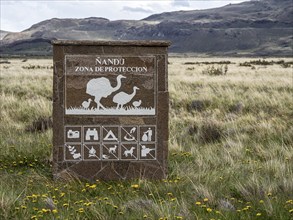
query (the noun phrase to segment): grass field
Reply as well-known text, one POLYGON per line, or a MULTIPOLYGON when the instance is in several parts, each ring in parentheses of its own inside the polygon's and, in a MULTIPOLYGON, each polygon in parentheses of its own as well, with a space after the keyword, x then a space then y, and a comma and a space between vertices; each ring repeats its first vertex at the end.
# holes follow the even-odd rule
POLYGON ((9 59, 9 63, 1 61, 0 100, 1 105, 0 122, 0 219, 159 219, 245 220, 250 219, 277 220, 293 220, 293 90, 292 59, 267 58, 265 63, 255 58, 169 58, 170 120, 169 163, 168 178, 160 181, 134 180, 115 182, 106 182, 98 181, 91 183, 73 178, 67 182, 61 181, 53 181, 51 172, 52 130, 50 124, 50 117, 52 113, 52 60, 38 59, 9 59))

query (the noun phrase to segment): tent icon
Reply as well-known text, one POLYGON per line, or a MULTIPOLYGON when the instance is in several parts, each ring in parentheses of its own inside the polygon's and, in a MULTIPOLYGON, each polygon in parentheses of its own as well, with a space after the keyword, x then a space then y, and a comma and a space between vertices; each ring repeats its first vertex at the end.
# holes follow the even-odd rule
POLYGON ((106 136, 105 136, 103 140, 108 141, 118 141, 117 137, 115 135, 112 130, 109 130, 106 136))

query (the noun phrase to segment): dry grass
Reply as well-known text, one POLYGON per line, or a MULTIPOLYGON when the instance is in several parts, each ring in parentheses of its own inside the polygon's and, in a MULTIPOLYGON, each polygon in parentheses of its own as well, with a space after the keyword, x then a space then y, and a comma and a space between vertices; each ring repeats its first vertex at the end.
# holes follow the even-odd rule
MULTIPOLYGON (((267 66, 263 65, 239 66, 243 63, 258 59, 244 58, 170 58, 169 72, 170 110, 170 137, 169 172, 168 179, 160 181, 134 180, 119 182, 104 182, 88 183, 74 179, 67 182, 56 182, 52 180, 50 163, 52 134, 49 124, 45 129, 34 129, 50 118, 52 110, 52 60, 31 60, 24 61, 10 58, 10 63, 1 63, 0 100, 1 105, 0 144, 0 219, 7 219, 169 219, 291 219, 293 214, 293 102, 292 98, 293 88, 292 67, 276 64, 267 66), (211 76, 203 73, 209 66, 220 67, 224 61, 229 61, 226 75, 211 76), (28 69, 21 66, 32 67, 28 69)), ((293 62, 290 58, 281 59, 287 62, 293 62)), ((267 58, 277 62, 279 59, 267 58)))

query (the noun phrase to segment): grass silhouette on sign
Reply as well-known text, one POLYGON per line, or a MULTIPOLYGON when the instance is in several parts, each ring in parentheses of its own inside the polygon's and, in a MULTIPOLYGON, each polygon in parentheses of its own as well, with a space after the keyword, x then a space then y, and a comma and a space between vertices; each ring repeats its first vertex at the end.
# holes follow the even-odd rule
POLYGON ((155 108, 139 107, 138 108, 134 107, 125 107, 117 109, 116 107, 112 107, 103 109, 94 108, 96 109, 85 109, 82 107, 73 108, 75 107, 69 107, 71 108, 66 109, 66 114, 69 115, 155 115, 155 108))

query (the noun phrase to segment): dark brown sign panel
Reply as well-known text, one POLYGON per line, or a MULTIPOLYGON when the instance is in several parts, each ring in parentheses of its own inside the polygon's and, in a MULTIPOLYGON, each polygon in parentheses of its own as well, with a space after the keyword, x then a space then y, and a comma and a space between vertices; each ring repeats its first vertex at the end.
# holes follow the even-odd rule
POLYGON ((156 179, 164 178, 166 174, 166 163, 168 151, 168 98, 167 75, 167 48, 170 43, 163 41, 115 41, 111 42, 91 41, 53 41, 54 53, 54 67, 53 142, 54 174, 56 178, 72 175, 92 180, 103 179, 151 178, 156 179))

